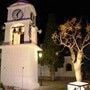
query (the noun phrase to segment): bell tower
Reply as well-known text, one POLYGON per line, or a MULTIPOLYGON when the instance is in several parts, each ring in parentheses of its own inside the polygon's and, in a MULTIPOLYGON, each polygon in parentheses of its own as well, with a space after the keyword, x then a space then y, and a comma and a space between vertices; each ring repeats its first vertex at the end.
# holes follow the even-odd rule
POLYGON ((36 25, 36 13, 35 9, 33 5, 28 3, 24 0, 19 0, 19 1, 14 4, 13 4, 6 9, 8 9, 7 22, 5 24, 6 28, 5 33, 5 38, 4 43, 13 44, 19 44, 28 43, 32 43, 37 44, 37 29, 38 29, 36 25))
POLYGON ((39 51, 43 50, 37 46, 37 31, 38 29, 36 25, 36 12, 34 6, 31 4, 30 4, 24 0, 17 0, 19 1, 11 5, 7 8, 8 10, 7 18, 7 22, 5 22, 5 38, 4 43, 0 48, 2 50, 1 61, 1 82, 2 82, 4 86, 9 86, 18 87, 20 89, 26 89, 30 90, 37 89, 39 87, 38 78, 38 51, 39 51))

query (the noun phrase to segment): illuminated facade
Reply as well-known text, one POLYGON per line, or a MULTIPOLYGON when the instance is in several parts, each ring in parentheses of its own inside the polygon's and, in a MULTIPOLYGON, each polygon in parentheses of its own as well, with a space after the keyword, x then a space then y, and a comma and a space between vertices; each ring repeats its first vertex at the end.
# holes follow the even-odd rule
POLYGON ((1 46, 0 47, 2 51, 1 60, 1 82, 6 86, 12 86, 21 88, 26 89, 34 89, 39 87, 38 80, 38 56, 37 54, 38 50, 42 50, 37 46, 37 31, 38 29, 36 25, 36 13, 35 9, 33 5, 28 3, 22 2, 22 0, 19 1, 13 4, 6 9, 8 9, 7 22, 5 24, 5 35, 4 44, 1 46))

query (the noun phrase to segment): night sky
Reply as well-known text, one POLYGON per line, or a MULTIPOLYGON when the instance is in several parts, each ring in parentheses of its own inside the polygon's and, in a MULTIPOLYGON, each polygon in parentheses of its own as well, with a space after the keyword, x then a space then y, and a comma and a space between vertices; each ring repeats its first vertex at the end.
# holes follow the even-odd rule
MULTIPOLYGON (((49 13, 53 13, 55 14, 57 19, 57 23, 59 23, 69 17, 77 16, 79 17, 83 17, 84 19, 88 19, 89 21, 90 13, 90 7, 89 2, 82 0, 83 1, 77 0, 28 0, 28 2, 34 5, 36 9, 37 13, 37 24, 39 28, 44 29, 45 29, 47 21, 47 18, 49 13)), ((0 24, 2 24, 5 20, 6 22, 6 14, 7 12, 6 7, 7 7, 11 4, 16 2, 18 0, 0 0, 0 24)))
MULTIPOLYGON (((81 0, 83 1, 79 0, 26 0, 30 3, 33 4, 36 10, 37 14, 37 24, 38 28, 43 30, 43 34, 44 34, 46 27, 48 18, 48 14, 52 13, 55 14, 56 18, 56 23, 59 24, 66 20, 67 20, 67 18, 75 17, 79 17, 80 19, 82 16, 82 20, 86 22, 86 21, 90 21, 90 3, 88 2, 86 1, 88 0, 81 0)), ((4 22, 6 22, 7 15, 7 11, 6 7, 7 7, 12 4, 16 2, 17 1, 19 0, 0 0, 0 25, 3 25, 4 22)))

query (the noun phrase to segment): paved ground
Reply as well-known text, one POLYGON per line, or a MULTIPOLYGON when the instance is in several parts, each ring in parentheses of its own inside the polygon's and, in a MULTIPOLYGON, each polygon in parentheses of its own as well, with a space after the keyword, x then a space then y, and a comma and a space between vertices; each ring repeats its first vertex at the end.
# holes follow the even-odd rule
POLYGON ((42 83, 42 87, 41 85, 39 90, 66 90, 67 86, 67 82, 63 83, 62 81, 43 81, 42 83))
MULTIPOLYGON (((42 81, 42 87, 41 85, 39 89, 35 89, 38 90, 67 90, 67 84, 71 81, 64 80, 50 81, 44 81, 46 80, 42 81)), ((22 90, 20 89, 5 89, 8 90, 22 90)), ((90 81, 85 81, 88 82, 90 81)), ((90 88, 88 89, 90 90, 90 88)), ((39 82, 40 84, 40 81, 39 82)), ((90 84, 90 83, 89 82, 89 84, 90 84)), ((0 90, 1 90, 1 89, 0 88, 0 90)), ((32 90, 32 89, 31 88, 31 90, 32 90)))
MULTIPOLYGON (((44 81, 46 80, 42 81, 42 86, 39 87, 39 89, 34 89, 37 90, 66 90, 66 83, 64 83, 60 81, 44 81)), ((14 88, 9 88, 7 89, 7 86, 5 90, 23 90, 23 89, 16 88, 12 89, 14 88)), ((41 83, 40 80, 39 83, 41 83)), ((2 90, 1 88, 0 90, 2 90)), ((31 90, 32 90, 32 89, 31 88, 31 90)))
MULTIPOLYGON (((60 81, 60 80, 57 81, 42 81, 42 86, 39 86, 41 87, 37 90, 67 90, 67 85, 70 81, 66 80, 61 81, 63 80, 60 81)), ((83 82, 88 82, 90 85, 90 81, 85 81, 83 82)), ((90 86, 89 84, 89 89, 87 90, 90 90, 90 86)), ((71 81, 71 82, 72 82, 73 81, 71 81)))

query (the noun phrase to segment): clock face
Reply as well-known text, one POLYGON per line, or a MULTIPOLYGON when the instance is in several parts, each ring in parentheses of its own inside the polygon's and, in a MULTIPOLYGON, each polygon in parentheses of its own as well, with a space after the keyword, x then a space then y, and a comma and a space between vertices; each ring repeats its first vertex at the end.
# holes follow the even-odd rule
POLYGON ((12 18, 15 20, 22 19, 23 15, 23 11, 20 9, 15 9, 12 14, 12 18))

